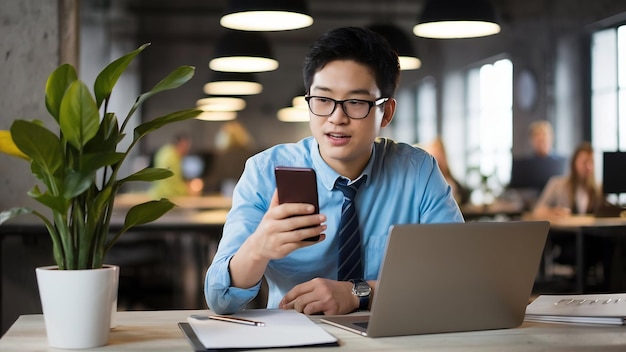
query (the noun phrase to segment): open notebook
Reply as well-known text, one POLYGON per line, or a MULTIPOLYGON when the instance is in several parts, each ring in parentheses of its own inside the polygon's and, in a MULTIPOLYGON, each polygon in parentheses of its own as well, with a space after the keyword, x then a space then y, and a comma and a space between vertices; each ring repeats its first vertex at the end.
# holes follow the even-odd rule
POLYGON ((370 337, 376 337, 509 328, 521 325, 539 266, 550 223, 544 221, 520 222, 479 222, 444 224, 422 224, 398 225, 391 228, 376 291, 373 300, 370 314, 323 317, 322 321, 370 337))

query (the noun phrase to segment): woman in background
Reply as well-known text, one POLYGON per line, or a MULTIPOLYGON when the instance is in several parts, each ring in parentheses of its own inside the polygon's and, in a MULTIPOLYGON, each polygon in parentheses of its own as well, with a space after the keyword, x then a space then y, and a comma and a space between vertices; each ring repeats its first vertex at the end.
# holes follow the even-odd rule
POLYGON ((596 183, 594 173, 594 156, 593 149, 590 143, 584 141, 575 151, 570 162, 570 169, 568 174, 563 176, 555 176, 550 179, 541 194, 533 210, 533 216, 537 218, 550 218, 568 216, 575 214, 592 214, 596 208, 602 203, 602 195, 600 189, 596 183))

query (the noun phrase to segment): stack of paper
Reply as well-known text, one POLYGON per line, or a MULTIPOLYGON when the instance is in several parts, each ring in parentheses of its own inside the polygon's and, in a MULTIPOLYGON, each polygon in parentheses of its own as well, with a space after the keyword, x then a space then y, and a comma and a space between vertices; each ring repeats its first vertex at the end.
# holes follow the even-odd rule
POLYGON ((248 349, 282 347, 311 346, 338 346, 337 339, 317 324, 312 321, 305 315, 292 310, 268 309, 244 310, 231 316, 262 322, 264 326, 247 325, 216 320, 188 317, 187 323, 178 323, 196 352, 197 351, 236 349, 248 349))
POLYGON ((591 324, 602 324, 625 325, 626 321, 626 294, 622 293, 614 294, 565 295, 541 295, 527 306, 525 319, 530 321, 559 322, 591 324))

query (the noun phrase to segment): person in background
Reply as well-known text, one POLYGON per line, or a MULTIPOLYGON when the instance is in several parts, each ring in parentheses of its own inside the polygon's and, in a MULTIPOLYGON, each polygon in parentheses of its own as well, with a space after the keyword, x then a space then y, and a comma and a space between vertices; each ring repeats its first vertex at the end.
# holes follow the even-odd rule
POLYGON ((430 143, 423 148, 435 158, 444 177, 451 187, 452 193, 457 203, 461 205, 466 203, 469 197, 469 193, 467 190, 452 174, 449 167, 446 150, 443 141, 441 137, 437 137, 430 143))
POLYGON ((345 314, 360 309, 367 309, 376 291, 377 280, 390 225, 405 223, 463 222, 463 217, 433 157, 424 151, 409 145, 378 137, 380 130, 389 125, 395 112, 397 102, 394 97, 400 73, 397 54, 391 49, 385 38, 365 28, 347 27, 328 31, 310 47, 305 59, 303 73, 310 118, 309 125, 312 135, 295 143, 279 144, 249 158, 234 191, 231 209, 228 214, 216 255, 206 274, 205 295, 209 308, 220 315, 243 310, 258 294, 264 276, 268 285, 267 308, 293 309, 306 314, 345 314), (314 205, 301 203, 278 203, 274 173, 275 166, 308 167, 316 170, 320 214, 314 214, 314 205), (338 231, 345 197, 341 188, 355 187, 359 185, 352 203, 360 232, 360 242, 347 248, 362 248, 353 253, 362 258, 362 266, 350 279, 340 278, 339 239, 338 231), (317 242, 303 240, 319 234, 317 242), (355 294, 357 289, 363 293, 362 298, 355 294))
POLYGON ((191 146, 191 141, 189 137, 185 135, 177 135, 172 143, 162 146, 157 152, 154 157, 153 167, 167 169, 175 173, 171 177, 153 182, 151 187, 148 193, 155 199, 176 197, 179 196, 186 196, 190 194, 189 187, 184 178, 182 170, 182 161, 184 156, 188 153, 191 146))
POLYGON ((532 212, 534 217, 541 218, 547 218, 569 216, 573 214, 592 214, 596 208, 602 203, 602 194, 600 188, 596 183, 594 173, 594 156, 591 144, 587 142, 583 142, 575 151, 570 161, 570 165, 568 174, 561 176, 555 176, 550 179, 541 194, 532 212))
POLYGON ((529 142, 532 148, 533 156, 537 158, 544 158, 548 157, 555 158, 563 158, 553 152, 554 135, 552 125, 547 120, 540 120, 532 123, 529 127, 529 142))

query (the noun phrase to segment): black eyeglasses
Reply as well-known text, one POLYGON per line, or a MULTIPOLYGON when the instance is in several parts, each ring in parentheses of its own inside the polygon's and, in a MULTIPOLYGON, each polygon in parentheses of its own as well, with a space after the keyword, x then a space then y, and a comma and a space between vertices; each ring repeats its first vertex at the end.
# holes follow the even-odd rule
POLYGON ((378 106, 389 100, 390 98, 382 97, 374 101, 355 99, 337 100, 330 98, 318 96, 306 96, 305 99, 307 102, 311 113, 317 116, 327 117, 333 114, 338 104, 341 106, 345 115, 352 119, 363 119, 367 117, 373 106, 378 106))

